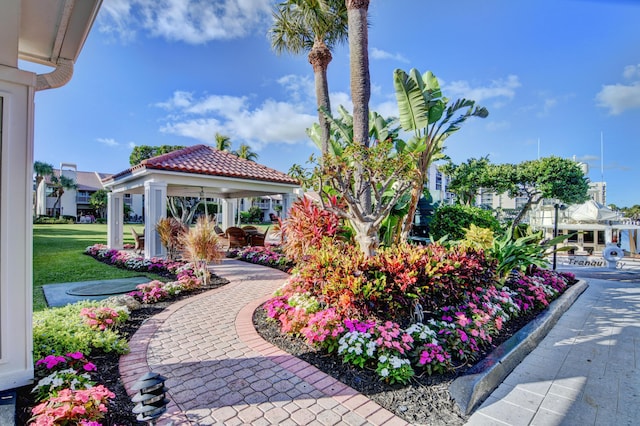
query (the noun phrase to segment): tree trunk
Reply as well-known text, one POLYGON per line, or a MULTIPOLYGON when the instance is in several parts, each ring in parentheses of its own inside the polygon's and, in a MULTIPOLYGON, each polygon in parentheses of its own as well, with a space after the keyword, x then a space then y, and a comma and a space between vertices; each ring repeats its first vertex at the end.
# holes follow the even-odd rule
POLYGON ((379 245, 379 241, 377 232, 377 228, 374 227, 372 222, 367 220, 361 221, 357 221, 351 220, 351 223, 356 233, 355 239, 358 244, 361 251, 365 256, 369 257, 374 256, 379 245))
MULTIPOLYGON (((369 116, 370 80, 368 54, 368 28, 367 17, 369 0, 345 0, 348 12, 348 33, 349 37, 351 94, 353 105, 353 142, 369 147, 369 116)), ((360 193, 359 198, 366 215, 371 213, 372 209, 371 194, 371 188, 359 178, 363 173, 362 167, 358 165, 358 172, 356 178, 356 184, 360 193)))
MULTIPOLYGON (((523 208, 514 219, 511 225, 511 230, 513 231, 517 225, 518 225, 525 215, 530 209, 532 205, 533 203, 534 205, 533 198, 534 197, 529 197, 531 198, 528 198, 527 202, 523 208)), ((541 198, 537 201, 541 200, 541 198)))
POLYGON ((407 241, 413 225, 413 221, 419 200, 422 193, 423 188, 424 184, 424 175, 420 169, 419 174, 411 188, 411 196, 408 213, 405 217, 403 226, 402 231, 400 235, 400 241, 405 242, 407 241))
MULTIPOLYGON (((327 74, 328 66, 332 59, 331 52, 322 40, 316 40, 309 54, 308 59, 314 70, 314 76, 316 97, 318 109, 324 107, 327 111, 331 111, 327 74)), ((322 112, 318 110, 318 117, 321 130, 321 150, 323 156, 327 154, 330 135, 330 122, 322 112)))

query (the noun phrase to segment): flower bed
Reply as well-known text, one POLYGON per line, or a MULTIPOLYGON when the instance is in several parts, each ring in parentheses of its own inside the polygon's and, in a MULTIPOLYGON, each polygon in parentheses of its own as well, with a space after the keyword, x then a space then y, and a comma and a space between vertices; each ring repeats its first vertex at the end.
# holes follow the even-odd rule
POLYGON ((154 273, 172 278, 175 278, 181 268, 188 264, 187 262, 175 261, 170 261, 160 258, 155 258, 147 259, 133 252, 111 249, 103 244, 96 244, 85 248, 85 254, 91 256, 100 261, 120 268, 140 272, 147 272, 154 273))
POLYGON ((544 308, 575 280, 572 275, 537 269, 532 275, 514 273, 504 286, 493 279, 492 266, 481 252, 466 248, 432 245, 425 248, 401 246, 381 251, 376 257, 365 259, 358 252, 347 247, 326 247, 310 254, 305 264, 298 268, 285 285, 263 306, 268 316, 278 321, 282 333, 300 336, 310 345, 336 354, 346 363, 376 371, 380 379, 390 383, 406 383, 416 374, 444 374, 475 361, 480 349, 491 347, 494 336, 500 333, 505 323, 534 309, 544 308))
POLYGON ((272 246, 267 247, 255 246, 253 247, 247 247, 239 249, 238 248, 229 250, 226 257, 235 258, 252 263, 270 267, 281 270, 289 273, 294 266, 294 264, 278 247, 272 246))

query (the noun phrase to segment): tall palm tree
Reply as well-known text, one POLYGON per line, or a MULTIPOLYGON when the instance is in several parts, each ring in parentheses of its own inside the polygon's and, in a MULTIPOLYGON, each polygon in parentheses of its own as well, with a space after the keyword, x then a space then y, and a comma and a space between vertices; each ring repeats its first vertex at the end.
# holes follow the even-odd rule
MULTIPOLYGON (((351 96, 353 104, 353 142, 369 147, 369 116, 370 82, 368 51, 368 12, 369 0, 345 0, 347 9, 348 21, 348 31, 350 62, 350 76, 351 96)), ((372 209, 371 200, 371 188, 363 181, 360 199, 365 212, 370 213, 372 209)), ((357 174, 362 176, 362 170, 357 174)))
POLYGON ((35 161, 34 164, 35 184, 35 188, 36 194, 34 202, 34 217, 37 217, 38 207, 38 199, 37 192, 40 185, 45 178, 53 174, 53 166, 50 164, 38 161, 35 161))
MULTIPOLYGON (((56 201, 53 207, 54 213, 56 210, 60 204, 62 196, 66 190, 76 189, 77 185, 73 179, 63 175, 58 176, 51 176, 51 182, 54 188, 53 195, 57 197, 56 201)), ((58 210, 56 214, 59 218, 61 212, 58 210)))
POLYGON ((223 135, 217 132, 216 132, 215 136, 216 148, 217 149, 221 151, 229 151, 231 147, 231 140, 229 136, 223 135))
POLYGON ((277 9, 273 13, 275 22, 269 33, 272 47, 278 54, 288 51, 293 54, 300 54, 308 50, 308 59, 314 71, 315 89, 318 108, 318 116, 321 129, 321 149, 323 155, 327 153, 330 130, 330 123, 320 109, 331 111, 327 75, 328 66, 332 59, 331 52, 334 46, 345 41, 347 37, 347 17, 345 0, 287 0, 277 5, 277 9))
POLYGON ((241 158, 251 161, 256 161, 259 157, 259 155, 253 151, 251 149, 248 145, 244 143, 240 145, 238 150, 234 151, 233 150, 233 154, 241 158))

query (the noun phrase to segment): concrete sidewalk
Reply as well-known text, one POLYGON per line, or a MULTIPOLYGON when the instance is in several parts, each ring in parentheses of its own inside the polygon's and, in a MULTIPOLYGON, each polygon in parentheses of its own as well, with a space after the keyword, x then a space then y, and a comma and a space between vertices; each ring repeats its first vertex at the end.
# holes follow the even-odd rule
POLYGON ((608 280, 596 279, 586 277, 602 271, 584 268, 571 270, 579 277, 583 276, 588 280, 589 287, 562 317, 546 337, 504 381, 469 419, 467 425, 640 425, 640 375, 638 369, 640 361, 640 275, 635 275, 633 282, 627 273, 617 281, 615 274, 610 274, 608 280))

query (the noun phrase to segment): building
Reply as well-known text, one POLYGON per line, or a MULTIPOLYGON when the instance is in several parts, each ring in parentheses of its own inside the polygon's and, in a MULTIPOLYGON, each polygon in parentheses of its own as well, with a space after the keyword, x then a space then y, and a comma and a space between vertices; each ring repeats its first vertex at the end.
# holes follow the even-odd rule
MULTIPOLYGON (((53 170, 53 176, 57 177, 64 176, 72 180, 76 185, 76 189, 66 189, 59 201, 54 194, 55 188, 52 182, 51 176, 47 176, 36 190, 36 195, 38 199, 36 216, 74 216, 78 222, 93 222, 95 218, 106 217, 106 205, 104 213, 97 211, 90 203, 91 196, 98 190, 105 189, 102 183, 103 179, 109 178, 111 174, 96 172, 78 171, 75 163, 61 163, 60 168, 53 170)), ((139 194, 127 194, 124 198, 124 204, 129 206, 129 215, 131 219, 143 217, 143 197, 139 194)))

